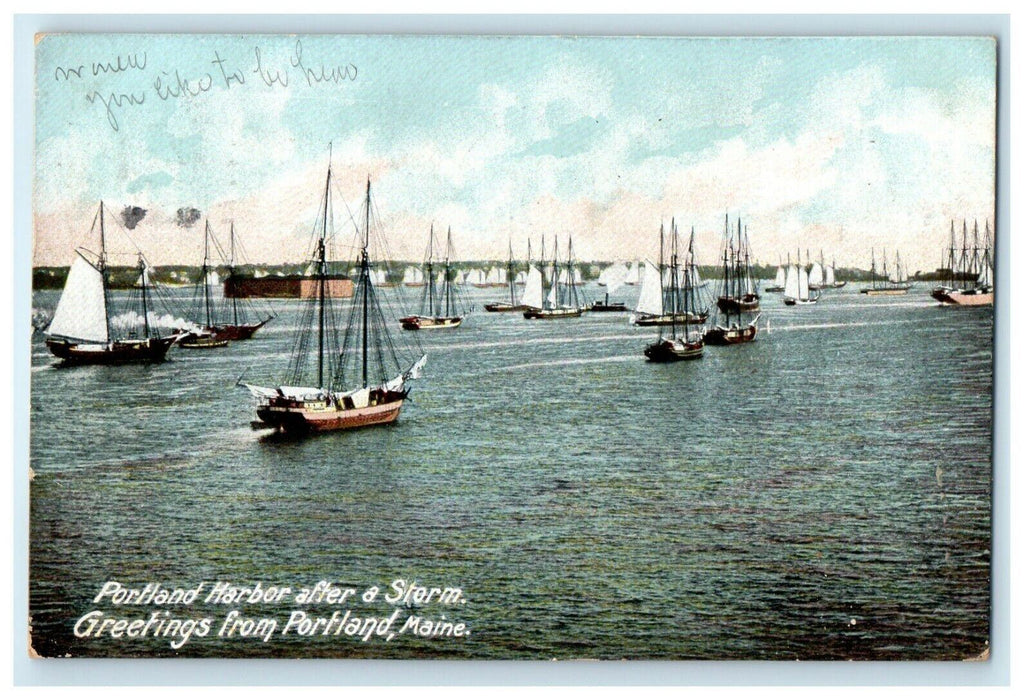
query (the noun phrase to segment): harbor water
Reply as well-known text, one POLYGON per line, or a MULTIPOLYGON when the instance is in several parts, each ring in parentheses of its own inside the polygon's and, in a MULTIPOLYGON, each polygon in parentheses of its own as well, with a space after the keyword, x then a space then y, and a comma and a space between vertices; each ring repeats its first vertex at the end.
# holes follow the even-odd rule
MULTIPOLYGON (((482 303, 508 295, 505 289, 468 290, 477 310, 457 329, 418 333, 429 360, 396 426, 299 439, 268 439, 250 429, 253 401, 236 379, 272 386, 283 379, 302 307, 299 301, 273 300, 277 317, 251 340, 212 350, 173 349, 164 364, 59 368, 38 334, 32 340, 30 601, 33 648, 43 656, 148 656, 772 659, 966 659, 985 653, 989 639, 992 394, 992 308, 939 308, 920 284, 903 297, 864 297, 853 282, 812 306, 785 308, 778 295, 765 294, 758 341, 736 347, 707 347, 702 360, 664 365, 646 363, 642 352, 658 331, 630 326, 626 313, 587 313, 579 319, 539 321, 482 312, 482 303), (168 608, 175 617, 214 618, 213 631, 173 648, 166 637, 75 634, 78 620, 93 610, 134 620, 161 608, 93 602, 105 582, 192 588, 203 582, 308 588, 322 581, 360 591, 401 581, 462 589, 463 604, 401 604, 401 614, 465 624, 468 635, 447 637, 272 634, 268 639, 216 635, 230 607, 201 603, 168 608)), ((289 598, 277 604, 235 605, 242 615, 285 621, 298 606, 289 598)), ((355 617, 388 615, 393 606, 359 600, 345 606, 311 606, 313 616, 349 607, 355 617)), ((53 309, 59 291, 36 292, 33 306, 53 309)), ((633 286, 616 298, 635 301, 633 286)), ((589 282, 588 299, 603 295, 589 282)))

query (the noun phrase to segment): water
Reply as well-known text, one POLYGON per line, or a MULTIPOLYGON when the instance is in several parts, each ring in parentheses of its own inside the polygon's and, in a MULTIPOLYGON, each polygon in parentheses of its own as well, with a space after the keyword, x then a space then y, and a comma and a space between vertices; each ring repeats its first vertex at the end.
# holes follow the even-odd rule
MULTIPOLYGON (((955 659, 976 656, 987 648, 989 611, 992 343, 992 309, 941 309, 920 286, 904 297, 866 298, 851 284, 810 307, 788 308, 766 295, 758 343, 728 348, 708 347, 702 361, 649 365, 641 352, 656 330, 629 327, 625 313, 587 314, 579 320, 528 322, 518 314, 473 313, 458 330, 421 333, 429 362, 397 426, 272 442, 249 430, 251 399, 234 381, 272 381, 285 371, 299 305, 274 301, 278 317, 252 340, 209 351, 172 350, 170 361, 156 366, 55 368, 39 337, 32 342, 31 604, 34 648, 43 655, 337 656, 344 657, 810 659, 955 659), (105 580, 193 587, 202 580, 310 586, 323 579, 359 588, 400 579, 462 587, 467 603, 402 611, 467 623, 471 635, 457 639, 315 637, 275 636, 269 641, 196 637, 175 652, 167 639, 75 638, 74 621, 94 608, 132 618, 145 612, 91 602, 105 580)), ((294 605, 240 607, 245 614, 286 618, 294 605)), ((227 609, 195 604, 174 614, 223 618, 227 609)), ((353 614, 383 614, 391 606, 357 603, 353 614)), ((478 309, 499 290, 472 291, 478 309)), ((33 305, 53 307, 57 293, 43 292, 33 305)))

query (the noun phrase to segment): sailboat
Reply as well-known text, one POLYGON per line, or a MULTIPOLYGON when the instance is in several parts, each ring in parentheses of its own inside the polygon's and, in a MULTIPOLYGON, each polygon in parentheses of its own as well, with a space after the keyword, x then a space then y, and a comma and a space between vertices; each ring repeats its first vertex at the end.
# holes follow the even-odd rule
POLYGON ((507 278, 507 284, 509 288, 509 299, 508 303, 502 302, 492 302, 485 304, 484 309, 489 312, 510 312, 525 311, 529 308, 523 304, 517 304, 516 299, 516 289, 517 279, 515 271, 515 265, 510 239, 509 244, 509 255, 506 272, 507 278))
MULTIPOLYGON (((573 250, 571 237, 569 241, 567 262, 560 272, 558 257, 556 236, 555 243, 551 279, 551 289, 541 308, 528 308, 522 315, 527 319, 551 319, 579 317, 583 314, 584 306, 580 298, 580 293, 575 283, 573 250), (561 272, 565 273, 564 277, 561 272)), ((532 282, 532 278, 528 282, 527 289, 532 282)))
POLYGON ((407 287, 420 287, 426 284, 422 270, 420 268, 413 266, 408 266, 404 271, 402 283, 407 287))
MULTIPOLYGON (((692 266, 682 280, 671 268, 665 266, 665 237, 663 225, 660 223, 660 247, 659 266, 646 261, 644 273, 641 277, 641 291, 634 314, 633 323, 638 326, 651 326, 674 325, 678 323, 699 324, 704 323, 708 316, 708 311, 690 311, 682 305, 674 303, 673 298, 684 294, 689 284, 692 290, 700 284, 696 265, 692 266)), ((676 256, 677 239, 675 220, 670 224, 673 240, 671 246, 672 256, 676 256)), ((692 227, 689 254, 693 262, 694 231, 692 227)))
POLYGON ((781 265, 778 265, 773 285, 765 287, 765 291, 773 293, 778 292, 785 292, 786 274, 785 267, 781 265))
POLYGON ((956 253, 954 227, 952 231, 948 266, 951 278, 948 285, 943 284, 931 292, 933 298, 948 306, 985 306, 994 304, 994 266, 992 256, 994 245, 991 234, 990 224, 986 221, 983 243, 978 234, 977 222, 974 223, 974 240, 972 248, 968 248, 966 223, 964 220, 963 245, 958 259, 956 253))
POLYGON ((676 229, 675 223, 671 225, 673 238, 669 271, 671 294, 662 294, 660 316, 667 316, 673 320, 668 326, 660 326, 658 340, 645 348, 644 353, 648 361, 662 363, 702 358, 704 350, 703 336, 699 330, 692 330, 692 323, 689 319, 697 316, 697 308, 695 296, 695 287, 691 280, 694 269, 693 250, 693 229, 688 261, 683 270, 683 282, 681 284, 678 256, 676 229), (668 335, 663 332, 666 328, 670 329, 668 335))
POLYGON ((912 285, 907 283, 907 277, 903 269, 900 256, 896 253, 895 267, 892 273, 888 272, 886 251, 882 255, 882 271, 879 276, 877 272, 875 254, 872 249, 870 280, 870 285, 860 290, 861 294, 872 296, 903 295, 907 294, 912 285))
POLYGON ((362 214, 363 224, 359 232, 361 247, 354 293, 342 341, 338 344, 337 326, 327 285, 329 275, 326 254, 327 235, 330 231, 330 193, 332 170, 330 165, 327 174, 321 217, 321 229, 313 253, 315 288, 308 298, 307 321, 297 341, 290 369, 291 384, 270 388, 237 382, 247 388, 256 400, 256 418, 251 428, 298 434, 313 432, 353 429, 397 422, 410 390, 406 382, 419 378, 426 359, 425 353, 410 364, 402 360, 391 339, 380 305, 370 263, 371 182, 368 181, 362 214), (307 379, 315 379, 309 385, 300 384, 307 379), (317 337, 311 338, 312 324, 317 337))
POLYGON ((811 274, 807 274, 805 268, 800 265, 791 265, 790 256, 789 255, 783 300, 785 305, 790 306, 815 304, 819 298, 819 292, 813 297, 810 292, 811 274))
POLYGON ((824 288, 833 288, 835 289, 844 287, 847 282, 845 281, 840 281, 836 280, 836 264, 834 259, 832 257, 832 262, 830 266, 824 269, 824 288))
MULTIPOLYGON (((263 313, 258 313, 256 309, 248 303, 246 309, 241 309, 240 301, 235 294, 228 297, 227 318, 217 326, 216 332, 219 338, 235 341, 251 339, 256 332, 276 316, 270 307, 263 313)), ((234 286, 238 278, 237 265, 237 244, 234 222, 230 222, 230 246, 229 255, 226 267, 227 275, 226 286, 234 286)))
POLYGON ((740 219, 737 228, 737 246, 730 228, 728 216, 725 220, 722 260, 723 274, 717 294, 717 315, 704 337, 705 344, 730 345, 754 341, 757 336, 758 313, 745 323, 744 314, 759 308, 759 300, 751 276, 747 238, 747 234, 743 234, 740 219))
POLYGON ((740 217, 738 221, 736 247, 733 232, 729 225, 729 214, 725 219, 723 276, 717 298, 717 305, 720 311, 736 314, 758 310, 760 304, 760 300, 752 274, 750 260, 750 248, 748 244, 747 232, 743 233, 740 217))
POLYGON ((419 314, 400 318, 401 329, 413 331, 417 330, 455 328, 461 324, 464 318, 464 314, 459 313, 451 265, 453 251, 450 228, 448 229, 443 268, 435 280, 433 263, 434 249, 434 240, 433 229, 431 225, 427 256, 425 278, 429 281, 424 290, 419 314), (438 286, 440 297, 436 298, 438 286))
POLYGON ((123 364, 141 362, 156 362, 164 360, 169 349, 183 334, 157 335, 150 322, 150 284, 148 267, 142 253, 137 251, 137 267, 139 274, 133 296, 139 304, 139 313, 134 312, 131 317, 140 321, 121 335, 112 325, 112 321, 105 225, 105 208, 102 201, 91 229, 91 235, 99 222, 100 249, 96 255, 84 248, 77 248, 63 291, 52 319, 45 331, 47 349, 66 364, 123 364))

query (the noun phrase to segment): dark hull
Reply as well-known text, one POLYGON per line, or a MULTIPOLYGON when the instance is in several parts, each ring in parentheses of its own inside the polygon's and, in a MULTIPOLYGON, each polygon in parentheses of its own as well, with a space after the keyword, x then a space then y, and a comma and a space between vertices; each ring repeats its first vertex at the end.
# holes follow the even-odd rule
POLYGON ((685 323, 698 325, 704 323, 708 318, 708 313, 696 314, 679 314, 667 314, 659 316, 646 316, 637 318, 634 322, 634 325, 646 327, 655 326, 661 326, 685 323))
POLYGON ((728 328, 716 327, 710 330, 705 334, 704 339, 705 344, 714 345, 730 345, 751 342, 755 340, 757 336, 757 327, 753 324, 743 328, 728 328))
POLYGON ((704 348, 704 343, 700 341, 693 343, 675 343, 664 339, 645 348, 644 353, 649 362, 665 363, 688 360, 699 359, 703 356, 704 348))
POLYGON ((936 300, 943 303, 948 303, 950 294, 956 290, 945 287, 938 287, 931 291, 931 296, 936 300))
POLYGON ((268 318, 258 323, 248 324, 227 324, 213 327, 212 330, 218 339, 235 341, 251 339, 256 332, 272 319, 268 318))
POLYGON ((581 317, 582 313, 582 309, 576 308, 565 308, 561 309, 531 309, 523 312, 524 319, 555 319, 581 317))
POLYGON ((489 303, 484 305, 484 309, 488 312, 502 313, 507 312, 521 312, 529 310, 530 307, 523 305, 514 305, 502 303, 489 303))
POLYGON ((749 294, 742 297, 720 297, 717 301, 718 308, 725 313, 732 314, 754 311, 759 309, 760 301, 758 296, 753 294, 749 294))
POLYGON ((464 317, 430 317, 412 316, 400 319, 401 328, 404 330, 415 331, 419 330, 440 329, 455 328, 459 327, 462 322, 464 317))
POLYGON ((779 293, 784 291, 786 289, 782 286, 771 286, 765 288, 765 291, 771 293, 779 293))
POLYGON ((599 302, 594 302, 591 307, 586 310, 593 312, 624 312, 629 310, 624 303, 618 302, 607 304, 599 302))
POLYGON ((143 341, 117 341, 105 345, 78 343, 52 338, 46 340, 46 344, 51 353, 68 365, 85 365, 89 364, 112 365, 159 362, 164 361, 169 348, 180 336, 169 336, 161 338, 153 338, 143 341))

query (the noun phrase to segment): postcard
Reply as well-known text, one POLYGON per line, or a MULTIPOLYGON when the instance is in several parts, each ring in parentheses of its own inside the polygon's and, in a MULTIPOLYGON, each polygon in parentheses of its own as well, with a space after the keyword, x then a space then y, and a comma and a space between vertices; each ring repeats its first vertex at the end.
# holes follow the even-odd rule
POLYGON ((668 37, 44 33, 36 36, 31 333, 29 592, 31 654, 41 657, 108 657, 779 660, 982 660, 990 658, 994 285, 996 241, 997 42, 992 36, 668 37))

